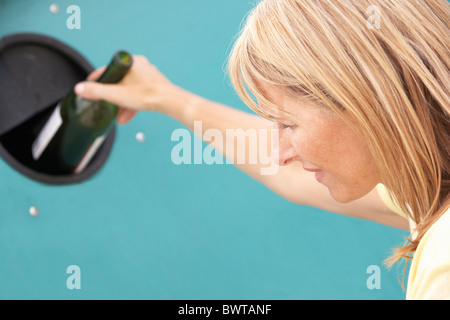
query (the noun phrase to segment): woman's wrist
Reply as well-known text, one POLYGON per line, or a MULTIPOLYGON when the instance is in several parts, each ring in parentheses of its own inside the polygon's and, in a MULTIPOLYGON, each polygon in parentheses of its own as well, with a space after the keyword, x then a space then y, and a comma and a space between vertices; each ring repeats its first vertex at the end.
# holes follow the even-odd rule
POLYGON ((158 103, 157 111, 164 114, 169 116, 181 122, 186 124, 193 121, 198 118, 198 107, 204 99, 197 95, 180 87, 176 86, 172 90, 171 88, 171 93, 167 95, 165 99, 158 103))

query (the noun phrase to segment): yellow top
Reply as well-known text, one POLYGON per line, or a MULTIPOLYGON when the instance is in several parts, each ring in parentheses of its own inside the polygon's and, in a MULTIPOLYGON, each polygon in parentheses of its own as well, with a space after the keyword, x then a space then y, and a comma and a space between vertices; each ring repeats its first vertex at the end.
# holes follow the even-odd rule
MULTIPOLYGON (((406 300, 427 299, 450 299, 450 208, 444 214, 426 233, 420 242, 412 261, 409 274, 406 296, 406 300)), ((399 211, 395 204, 388 198, 386 188, 382 185, 378 185, 377 190, 380 196, 387 206, 393 211, 403 216, 407 216, 399 211)))
POLYGON ((444 214, 426 233, 420 242, 418 247, 414 255, 409 273, 408 284, 406 299, 410 300, 415 299, 450 299, 450 208, 444 214))

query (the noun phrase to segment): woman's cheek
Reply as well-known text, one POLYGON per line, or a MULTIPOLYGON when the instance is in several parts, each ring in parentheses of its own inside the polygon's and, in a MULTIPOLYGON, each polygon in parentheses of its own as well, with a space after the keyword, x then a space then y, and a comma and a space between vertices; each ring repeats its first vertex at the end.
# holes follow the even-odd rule
POLYGON ((329 160, 331 156, 329 152, 331 150, 327 145, 326 138, 321 135, 317 130, 307 130, 303 128, 297 128, 295 132, 294 138, 295 144, 294 146, 299 156, 305 161, 312 165, 321 169, 325 170, 324 166, 329 160))

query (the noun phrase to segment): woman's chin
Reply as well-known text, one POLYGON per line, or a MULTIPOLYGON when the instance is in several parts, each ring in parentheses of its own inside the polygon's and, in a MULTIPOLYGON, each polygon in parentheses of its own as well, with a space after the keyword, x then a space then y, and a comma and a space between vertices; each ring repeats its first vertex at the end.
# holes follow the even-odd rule
POLYGON ((361 198, 361 197, 365 196, 368 192, 361 192, 361 189, 355 190, 357 189, 347 188, 345 186, 339 185, 335 185, 337 186, 327 186, 331 196, 338 202, 343 204, 351 202, 361 198))
POLYGON ((343 204, 348 203, 357 199, 359 198, 349 197, 348 195, 344 194, 341 193, 343 192, 340 192, 336 194, 330 191, 331 196, 338 202, 343 204))

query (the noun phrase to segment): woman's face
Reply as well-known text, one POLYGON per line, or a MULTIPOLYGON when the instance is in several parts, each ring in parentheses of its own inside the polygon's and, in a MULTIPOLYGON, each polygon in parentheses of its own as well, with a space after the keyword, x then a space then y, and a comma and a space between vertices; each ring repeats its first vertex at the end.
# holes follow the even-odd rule
POLYGON ((379 175, 373 159, 366 144, 358 134, 335 113, 315 105, 307 104, 286 93, 284 89, 264 87, 265 96, 272 102, 295 117, 289 117, 282 112, 270 115, 279 131, 279 145, 274 147, 273 154, 279 165, 287 165, 295 161, 300 161, 304 169, 314 172, 317 180, 328 188, 330 193, 335 200, 344 203, 358 199, 370 192, 380 181, 379 175))

